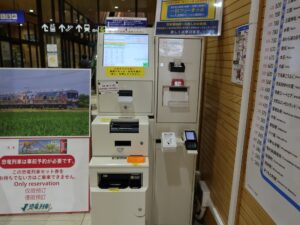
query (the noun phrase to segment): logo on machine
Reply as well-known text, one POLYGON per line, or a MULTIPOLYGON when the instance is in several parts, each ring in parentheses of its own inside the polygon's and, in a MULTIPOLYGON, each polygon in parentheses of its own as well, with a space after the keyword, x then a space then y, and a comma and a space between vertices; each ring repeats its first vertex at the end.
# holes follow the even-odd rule
POLYGON ((52 207, 50 203, 29 203, 31 204, 25 203, 23 207, 21 207, 21 208, 24 213, 27 212, 47 212, 51 211, 52 207))
POLYGON ((121 153, 126 149, 123 147, 117 147, 116 150, 117 152, 121 153))

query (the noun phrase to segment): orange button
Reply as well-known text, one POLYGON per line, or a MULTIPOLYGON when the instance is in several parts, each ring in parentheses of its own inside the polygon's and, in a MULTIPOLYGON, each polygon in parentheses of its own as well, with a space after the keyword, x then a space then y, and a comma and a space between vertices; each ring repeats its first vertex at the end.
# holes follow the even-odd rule
POLYGON ((145 157, 143 156, 128 156, 127 158, 127 162, 130 163, 135 163, 133 164, 140 163, 144 163, 145 161, 145 157))

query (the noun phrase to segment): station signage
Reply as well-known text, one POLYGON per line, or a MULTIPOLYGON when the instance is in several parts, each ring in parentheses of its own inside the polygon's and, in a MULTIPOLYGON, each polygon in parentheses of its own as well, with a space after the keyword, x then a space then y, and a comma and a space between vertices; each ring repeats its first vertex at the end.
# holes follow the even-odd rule
POLYGON ((0 10, 0 23, 23 23, 25 22, 25 18, 24 11, 18 10, 0 10))
POLYGON ((96 24, 81 24, 63 23, 43 23, 41 26, 42 31, 45 33, 97 33, 98 31, 98 25, 96 24))

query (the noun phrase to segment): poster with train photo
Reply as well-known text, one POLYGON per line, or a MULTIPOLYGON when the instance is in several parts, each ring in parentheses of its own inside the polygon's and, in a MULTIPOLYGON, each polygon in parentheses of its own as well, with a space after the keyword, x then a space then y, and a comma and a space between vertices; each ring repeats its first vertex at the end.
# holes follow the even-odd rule
POLYGON ((0 200, 0 214, 56 213, 69 212, 85 212, 89 210, 89 191, 88 172, 90 141, 90 92, 91 78, 89 69, 32 69, 2 68, 0 72, 0 200))
POLYGON ((65 69, 61 70, 49 69, 13 69, 0 69, 0 136, 11 137, 38 136, 89 136, 90 104, 90 70, 73 70, 65 69))

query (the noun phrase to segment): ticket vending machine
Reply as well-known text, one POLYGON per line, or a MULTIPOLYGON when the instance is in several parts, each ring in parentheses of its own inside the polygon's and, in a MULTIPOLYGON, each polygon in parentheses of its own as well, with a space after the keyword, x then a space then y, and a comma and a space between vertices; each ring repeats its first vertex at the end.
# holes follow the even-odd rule
POLYGON ((201 71, 202 39, 198 38, 180 38, 160 37, 156 39, 156 63, 157 67, 156 80, 156 112, 155 133, 153 140, 155 146, 154 153, 154 172, 153 183, 154 187, 153 210, 153 225, 192 225, 192 219, 195 173, 198 150, 197 138, 199 123, 201 84, 201 71))
POLYGON ((100 33, 98 39, 97 83, 98 109, 98 115, 92 123, 92 145, 93 155, 90 165, 91 216, 92 225, 192 225, 193 197, 198 146, 197 142, 200 106, 202 39, 196 38, 182 38, 160 37, 154 38, 150 27, 140 29, 113 29, 105 33, 100 33))
POLYGON ((92 225, 140 225, 151 224, 150 219, 152 193, 150 184, 152 175, 153 156, 151 157, 153 150, 151 139, 153 136, 155 75, 154 68, 154 39, 151 28, 133 29, 114 29, 98 35, 97 83, 98 115, 92 123, 92 159, 90 163, 91 218, 92 225))

